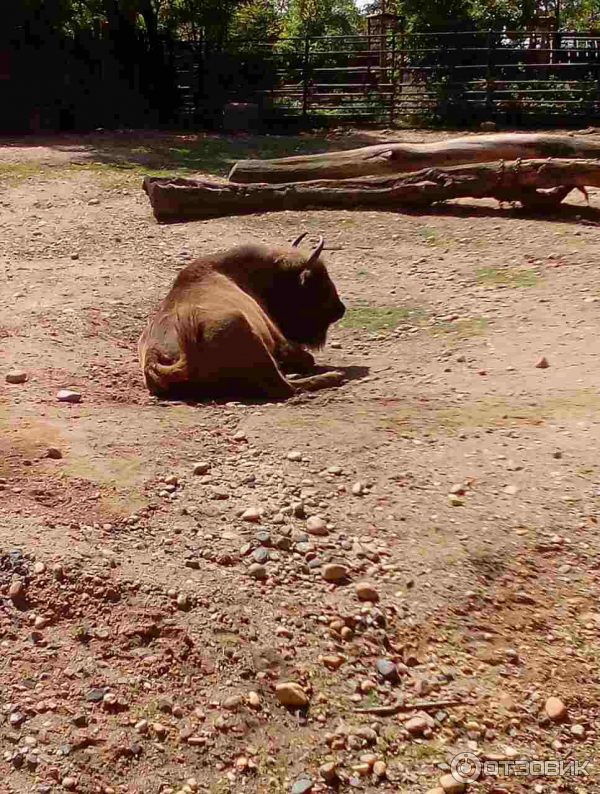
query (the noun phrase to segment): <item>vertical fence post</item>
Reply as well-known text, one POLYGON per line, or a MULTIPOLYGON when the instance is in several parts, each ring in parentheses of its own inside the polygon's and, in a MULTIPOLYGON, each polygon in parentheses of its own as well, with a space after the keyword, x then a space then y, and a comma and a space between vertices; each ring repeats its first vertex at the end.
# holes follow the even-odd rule
POLYGON ((303 106, 302 115, 305 120, 308 116, 309 84, 309 70, 310 48, 310 38, 307 34, 305 41, 303 64, 303 106))
POLYGON ((391 92, 389 112, 389 126, 393 128, 395 121, 395 110, 396 88, 397 77, 396 72, 396 28, 394 27, 392 31, 392 40, 390 68, 391 68, 391 92))
POLYGON ((486 109, 487 113, 491 113, 494 108, 493 64, 493 31, 490 29, 487 36, 487 62, 486 85, 486 109))

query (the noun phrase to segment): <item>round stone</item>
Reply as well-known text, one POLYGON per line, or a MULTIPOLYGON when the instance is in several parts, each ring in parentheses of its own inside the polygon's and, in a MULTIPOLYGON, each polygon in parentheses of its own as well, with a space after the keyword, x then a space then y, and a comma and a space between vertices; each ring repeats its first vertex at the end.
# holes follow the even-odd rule
POLYGON ((317 536, 324 536, 328 535, 327 525, 325 521, 322 517, 318 516, 312 516, 307 519, 306 524, 306 530, 309 534, 317 536))
POLYGON ((302 459, 302 453, 296 450, 291 450, 287 455, 287 459, 291 461, 301 461, 302 459))
POLYGON ((66 390, 61 390, 57 393, 57 397, 58 401, 64 402, 75 403, 80 403, 82 395, 78 392, 70 390, 64 389, 66 390))
POLYGON ((279 701, 282 705, 292 707, 303 707, 308 705, 308 698, 302 687, 297 682, 284 682, 276 685, 276 694, 279 701))
POLYGON ((421 717, 413 717, 404 723, 404 727, 411 735, 415 736, 419 736, 429 727, 428 722, 425 718, 421 717))
POLYGON ((314 780, 309 776, 305 774, 301 774, 294 783, 291 788, 291 794, 306 794, 311 791, 314 785, 314 780))
POLYGON ((55 447, 49 447, 47 451, 47 457, 53 459, 62 459, 63 455, 60 449, 59 449, 55 447))
POLYGON ((331 783, 335 783, 338 777, 336 770, 337 764, 334 762, 327 762, 319 767, 319 772, 321 776, 326 782, 331 783))
POLYGON ((264 564, 268 561, 269 557, 269 553, 267 549, 263 547, 257 549, 253 552, 252 556, 256 563, 260 565, 264 564))
POLYGON ((332 563, 324 566, 322 573, 324 579, 329 582, 337 582, 348 577, 348 568, 342 564, 332 563))
POLYGON ((22 370, 15 369, 8 372, 5 377, 7 383, 12 384, 21 384, 27 382, 28 376, 26 372, 22 370))
POLYGON ((387 772, 387 765, 385 761, 381 760, 377 760, 373 765, 373 773, 378 777, 384 777, 387 772))
POLYGON ((545 711, 548 717, 554 721, 561 721, 566 715, 567 709, 564 703, 558 697, 549 697, 545 704, 545 711))
POLYGON ((18 599, 24 595, 25 589, 23 583, 19 581, 15 581, 10 585, 9 590, 9 597, 12 599, 18 599))
POLYGON ((260 520, 260 513, 257 507, 251 507, 242 512, 241 519, 244 521, 252 522, 256 522, 260 520))
POLYGON ((384 680, 394 683, 399 680, 398 670, 395 664, 389 660, 384 658, 379 658, 376 662, 377 671, 384 680))
POLYGON ((377 602, 379 599, 379 595, 377 590, 371 583, 364 581, 356 583, 356 593, 359 600, 364 601, 377 602))
POLYGON ((202 475, 208 472, 210 465, 208 462, 196 462, 193 467, 193 475, 202 475))
POLYGON ((445 794, 462 794, 466 788, 466 784, 458 781, 450 774, 446 774, 441 777, 439 781, 442 789, 445 794))
POLYGON ((267 572, 265 566, 259 563, 254 563, 248 568, 248 572, 250 576, 256 579, 263 579, 267 577, 267 572))

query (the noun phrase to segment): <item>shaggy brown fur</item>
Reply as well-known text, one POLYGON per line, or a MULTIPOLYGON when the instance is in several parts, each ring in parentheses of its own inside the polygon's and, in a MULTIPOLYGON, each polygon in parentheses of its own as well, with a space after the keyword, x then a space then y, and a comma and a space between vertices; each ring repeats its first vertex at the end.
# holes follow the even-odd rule
POLYGON ((180 272, 155 316, 142 333, 138 343, 139 358, 147 387, 152 394, 166 396, 188 393, 199 399, 216 397, 286 399, 299 390, 313 390, 341 384, 341 373, 331 372, 288 381, 281 372, 307 373, 314 365, 314 358, 303 347, 318 349, 324 345, 329 326, 343 316, 345 309, 319 255, 324 243, 311 255, 297 249, 298 238, 291 247, 275 248, 254 244, 239 246, 222 253, 205 256, 193 262, 180 272))

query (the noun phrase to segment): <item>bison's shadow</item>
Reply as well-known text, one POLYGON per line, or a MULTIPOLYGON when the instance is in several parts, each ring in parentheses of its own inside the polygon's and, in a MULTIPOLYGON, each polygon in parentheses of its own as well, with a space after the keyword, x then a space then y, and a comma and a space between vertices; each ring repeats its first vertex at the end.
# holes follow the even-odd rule
POLYGON ((311 370, 310 374, 323 374, 329 372, 340 372, 344 375, 346 382, 358 380, 368 376, 370 372, 370 368, 363 366, 316 366, 311 370))
MULTIPOLYGON (((160 406, 167 407, 173 405, 187 405, 191 407, 208 404, 224 405, 233 401, 248 405, 260 405, 274 401, 267 398, 248 397, 241 394, 231 394, 201 398, 190 387, 174 387, 171 392, 158 398, 152 398, 160 406)), ((367 377, 371 370, 364 366, 316 366, 308 373, 303 373, 302 377, 306 374, 314 375, 332 372, 340 372, 344 375, 345 383, 347 383, 367 377)), ((302 394, 315 394, 323 392, 307 392, 302 394)), ((335 392, 334 388, 325 390, 335 392)), ((294 379, 289 380, 293 383, 294 379)))

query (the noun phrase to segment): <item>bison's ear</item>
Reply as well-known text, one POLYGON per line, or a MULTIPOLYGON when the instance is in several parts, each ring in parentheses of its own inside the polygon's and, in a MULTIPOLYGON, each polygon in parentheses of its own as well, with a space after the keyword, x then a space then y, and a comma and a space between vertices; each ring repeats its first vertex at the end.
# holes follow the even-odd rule
POLYGON ((299 277, 302 288, 308 284, 313 274, 313 271, 309 269, 305 269, 301 271, 299 277))

